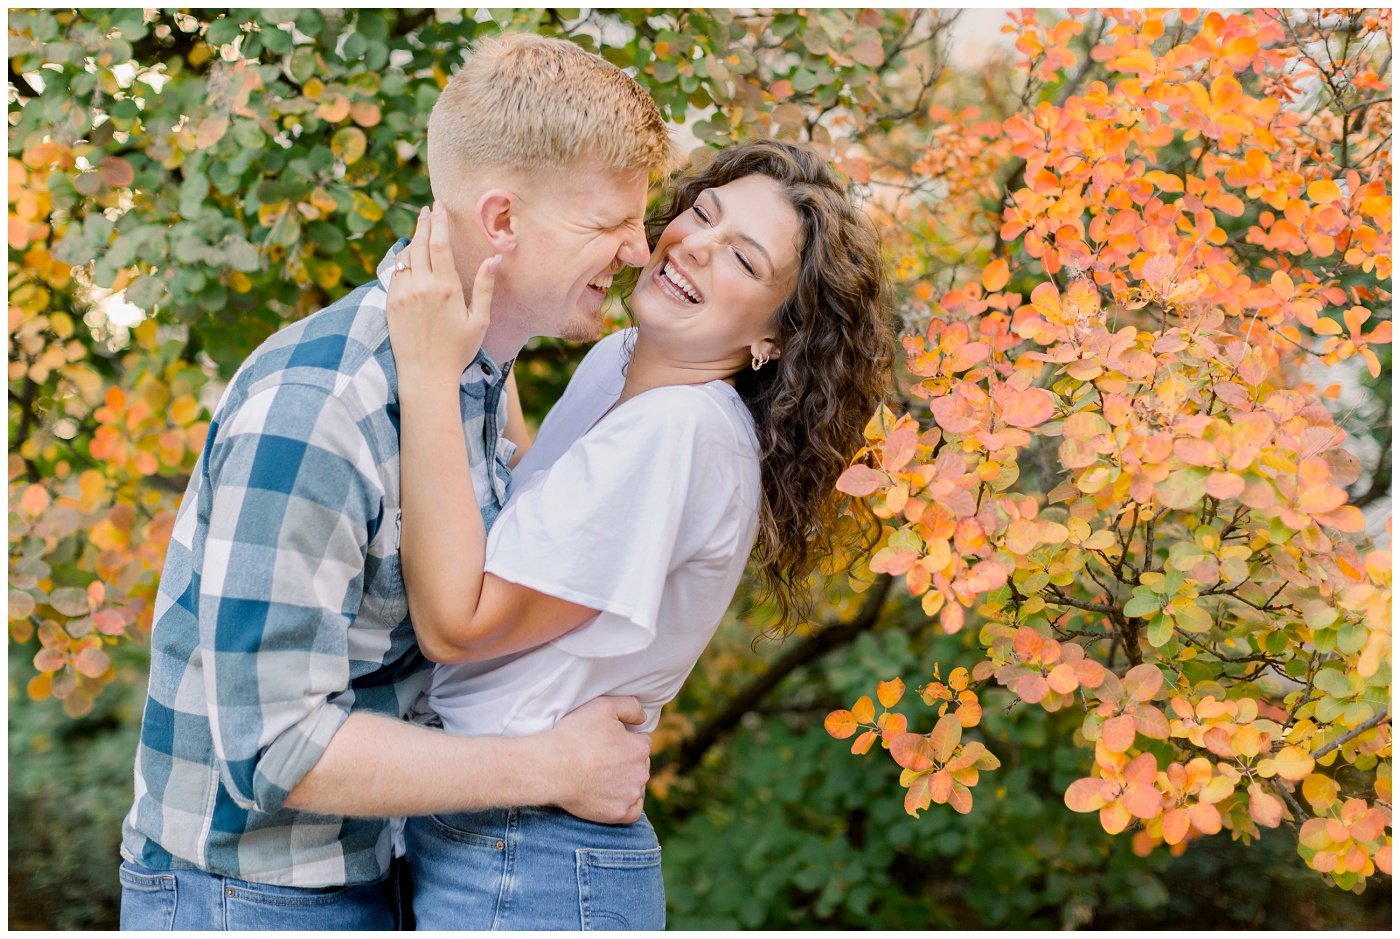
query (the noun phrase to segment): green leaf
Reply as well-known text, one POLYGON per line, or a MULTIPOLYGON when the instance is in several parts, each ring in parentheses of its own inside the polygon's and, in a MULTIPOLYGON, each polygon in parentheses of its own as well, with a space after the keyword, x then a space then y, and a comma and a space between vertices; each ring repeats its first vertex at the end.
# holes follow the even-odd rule
POLYGON ((1314 680, 1314 686, 1318 689, 1333 697, 1344 698, 1352 696, 1355 690, 1349 677, 1341 669, 1323 668, 1317 674, 1314 680))
POLYGON ((205 36, 206 41, 215 46, 230 43, 241 34, 239 23, 230 16, 223 16, 211 23, 205 36))
POLYGON ((1144 587, 1138 587, 1134 589, 1132 598, 1126 603, 1123 609, 1124 615, 1131 617, 1146 617, 1160 610, 1164 603, 1160 596, 1144 587))
POLYGON ((1160 614, 1150 619, 1147 635, 1149 644, 1156 649, 1165 645, 1172 637, 1174 625, 1173 620, 1160 614))

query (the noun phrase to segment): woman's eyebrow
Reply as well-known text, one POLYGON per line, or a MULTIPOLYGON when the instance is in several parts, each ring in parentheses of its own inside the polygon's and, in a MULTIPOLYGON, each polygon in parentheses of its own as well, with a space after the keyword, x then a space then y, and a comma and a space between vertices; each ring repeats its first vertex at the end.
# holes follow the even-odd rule
MULTIPOLYGON (((776 269, 770 255, 760 243, 746 234, 738 233, 738 238, 754 249, 756 253, 760 254, 767 265, 770 271, 776 269)), ((708 194, 713 201, 722 217, 724 211, 722 203, 715 190, 708 190, 701 195, 708 194)))

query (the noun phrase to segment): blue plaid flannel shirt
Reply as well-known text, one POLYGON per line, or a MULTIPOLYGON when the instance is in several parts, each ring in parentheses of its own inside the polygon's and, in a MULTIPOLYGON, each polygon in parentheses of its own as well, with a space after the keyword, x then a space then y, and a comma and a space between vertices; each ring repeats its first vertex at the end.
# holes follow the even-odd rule
MULTIPOLYGON (((135 768, 135 801, 123 824, 122 856, 153 869, 191 868, 262 883, 310 887, 372 882, 386 874, 392 853, 389 820, 331 817, 285 809, 284 798, 316 761, 353 709, 401 718, 426 686, 431 672, 409 624, 397 545, 400 511, 397 381, 385 317, 386 285, 401 240, 378 266, 378 279, 268 339, 241 367, 223 396, 178 514, 160 583, 151 642, 151 674, 135 768)), ((462 376, 461 399, 473 481, 489 528, 508 497, 512 444, 499 435, 506 421, 505 375, 483 352, 462 376)))

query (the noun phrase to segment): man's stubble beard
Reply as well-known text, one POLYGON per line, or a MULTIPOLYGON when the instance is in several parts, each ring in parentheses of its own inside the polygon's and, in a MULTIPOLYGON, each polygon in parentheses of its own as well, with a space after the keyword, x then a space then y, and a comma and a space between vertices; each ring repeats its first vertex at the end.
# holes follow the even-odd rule
POLYGON ((590 316, 576 314, 560 327, 559 338, 572 342, 586 342, 596 340, 601 334, 603 323, 603 314, 601 306, 597 314, 590 316))

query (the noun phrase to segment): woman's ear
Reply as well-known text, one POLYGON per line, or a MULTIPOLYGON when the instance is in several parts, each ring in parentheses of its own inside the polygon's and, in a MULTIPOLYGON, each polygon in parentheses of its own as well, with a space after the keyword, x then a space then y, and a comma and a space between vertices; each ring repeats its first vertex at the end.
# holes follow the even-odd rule
POLYGON ((751 344, 751 354, 754 359, 762 359, 766 361, 778 360, 781 356, 781 351, 777 344, 770 338, 764 338, 751 344))
POLYGON ((477 219, 483 234, 493 250, 499 254, 510 252, 516 247, 517 239, 515 209, 518 198, 512 190, 496 188, 487 191, 480 196, 476 207, 477 219))

